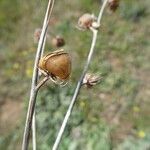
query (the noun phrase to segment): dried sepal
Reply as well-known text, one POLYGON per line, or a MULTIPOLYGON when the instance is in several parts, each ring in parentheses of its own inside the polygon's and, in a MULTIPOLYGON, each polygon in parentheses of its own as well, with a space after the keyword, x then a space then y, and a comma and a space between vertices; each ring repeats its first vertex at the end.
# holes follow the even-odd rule
POLYGON ((38 68, 45 72, 50 76, 51 76, 52 81, 62 84, 69 79, 71 71, 71 59, 69 54, 62 49, 61 50, 57 50, 48 54, 40 59, 38 67, 40 67, 38 68))
POLYGON ((54 47, 61 47, 65 45, 65 41, 64 38, 60 37, 61 36, 57 36, 53 38, 51 42, 54 47))
POLYGON ((91 29, 89 28, 94 26, 92 25, 95 25, 98 27, 97 23, 96 25, 97 22, 96 23, 97 19, 93 14, 85 13, 87 14, 84 14, 80 17, 78 21, 78 25, 79 29, 86 30, 87 29, 91 29))
POLYGON ((119 6, 119 0, 108 0, 108 5, 110 10, 114 12, 115 11, 116 11, 119 6))
POLYGON ((83 83, 82 84, 89 88, 99 83, 101 79, 102 78, 98 75, 87 73, 84 78, 83 81, 83 83))

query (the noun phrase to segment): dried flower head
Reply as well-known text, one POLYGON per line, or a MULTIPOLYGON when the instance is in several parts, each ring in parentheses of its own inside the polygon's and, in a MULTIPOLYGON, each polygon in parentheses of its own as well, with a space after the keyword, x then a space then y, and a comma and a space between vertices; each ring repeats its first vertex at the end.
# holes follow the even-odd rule
POLYGON ((53 38, 52 41, 52 45, 56 47, 61 47, 65 45, 65 41, 62 37, 58 36, 57 36, 53 38))
POLYGON ((58 79, 60 81, 65 81, 69 79, 71 71, 71 59, 69 54, 62 49, 61 50, 57 50, 41 58, 39 62, 39 65, 38 65, 41 70, 45 72, 52 77, 53 81, 56 81, 58 79))
POLYGON ((36 28, 38 29, 35 29, 34 36, 34 43, 38 43, 38 42, 40 38, 41 33, 41 29, 40 28, 36 28))
POLYGON ((101 79, 101 77, 97 75, 93 74, 87 73, 84 78, 83 81, 83 85, 85 85, 89 88, 97 84, 97 82, 98 84, 101 79))
POLYGON ((87 13, 83 15, 79 18, 78 23, 78 27, 81 29, 85 30, 86 29, 90 29, 88 28, 92 27, 92 25, 95 21, 96 23, 97 18, 92 14, 89 14, 87 13))
POLYGON ((119 0, 109 0, 108 3, 109 9, 114 12, 115 10, 116 12, 116 10, 119 6, 119 0))

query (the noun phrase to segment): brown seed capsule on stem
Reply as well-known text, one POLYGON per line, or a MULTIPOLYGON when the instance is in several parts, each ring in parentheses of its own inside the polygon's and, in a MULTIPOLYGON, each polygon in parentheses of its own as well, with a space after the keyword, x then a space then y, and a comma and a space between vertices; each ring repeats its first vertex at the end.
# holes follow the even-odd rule
POLYGON ((79 18, 78 23, 78 27, 84 30, 86 29, 90 29, 88 28, 92 27, 93 22, 96 22, 97 19, 96 18, 94 15, 86 13, 86 14, 83 15, 79 18))
POLYGON ((115 10, 116 12, 116 10, 119 6, 119 0, 108 0, 108 5, 110 10, 114 12, 115 10))
POLYGON ((84 78, 83 81, 83 83, 81 84, 86 85, 86 87, 90 88, 98 83, 101 79, 101 77, 97 75, 93 74, 87 73, 84 78))
POLYGON ((56 47, 61 47, 65 45, 65 41, 62 37, 58 36, 57 36, 53 38, 51 42, 52 42, 52 45, 56 47))
POLYGON ((51 53, 50 53, 42 58, 41 59, 39 63, 39 68, 44 71, 48 74, 54 79, 58 79, 62 81, 65 81, 69 79, 71 71, 71 59, 68 53, 66 52, 62 49, 61 50, 57 50, 51 53))

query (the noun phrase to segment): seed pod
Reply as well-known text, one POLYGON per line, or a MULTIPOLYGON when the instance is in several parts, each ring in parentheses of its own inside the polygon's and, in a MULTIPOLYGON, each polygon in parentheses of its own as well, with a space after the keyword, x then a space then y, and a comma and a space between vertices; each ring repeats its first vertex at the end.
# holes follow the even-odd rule
POLYGON ((94 15, 86 13, 86 14, 83 15, 79 18, 78 23, 79 28, 86 30, 84 29, 90 29, 88 28, 92 27, 92 23, 96 21, 96 17, 94 15))
POLYGON ((83 83, 81 84, 86 85, 86 87, 90 88, 100 82, 101 79, 102 78, 98 75, 87 73, 84 78, 83 81, 83 83))
POLYGON ((109 0, 108 3, 109 9, 114 12, 115 10, 116 12, 116 10, 119 6, 119 0, 109 0))
POLYGON ((51 53, 50 53, 42 58, 41 59, 39 63, 39 68, 44 71, 46 72, 53 77, 57 79, 57 78, 63 81, 64 80, 68 80, 69 77, 71 72, 71 59, 68 53, 66 52, 62 49, 61 50, 57 50, 51 53))
POLYGON ((56 37, 52 39, 52 45, 56 47, 60 47, 65 45, 65 41, 62 37, 58 36, 56 36, 56 37))

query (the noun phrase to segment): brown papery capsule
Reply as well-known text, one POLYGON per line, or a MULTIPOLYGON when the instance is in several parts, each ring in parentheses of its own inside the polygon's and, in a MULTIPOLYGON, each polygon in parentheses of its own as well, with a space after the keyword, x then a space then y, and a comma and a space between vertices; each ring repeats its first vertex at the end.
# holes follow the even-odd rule
POLYGON ((119 0, 109 0, 108 3, 108 5, 111 11, 114 11, 112 12, 116 11, 116 10, 119 6, 119 0))
POLYGON ((85 75, 85 76, 83 80, 83 83, 82 84, 87 86, 89 88, 97 84, 101 79, 102 78, 98 75, 88 73, 86 74, 85 75))
POLYGON ((79 18, 78 23, 79 28, 84 29, 88 29, 93 26, 92 25, 92 24, 95 20, 96 22, 96 17, 94 15, 86 13, 86 14, 83 15, 79 18))
POLYGON ((41 59, 39 63, 39 68, 44 71, 48 73, 48 74, 53 76, 54 77, 59 78, 61 80, 67 80, 69 78, 71 71, 71 59, 68 53, 66 52, 62 49, 60 50, 55 51, 51 53, 50 53, 42 58, 41 59))

